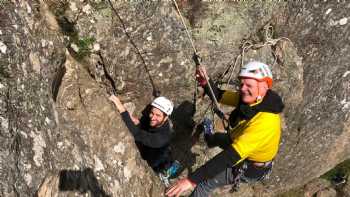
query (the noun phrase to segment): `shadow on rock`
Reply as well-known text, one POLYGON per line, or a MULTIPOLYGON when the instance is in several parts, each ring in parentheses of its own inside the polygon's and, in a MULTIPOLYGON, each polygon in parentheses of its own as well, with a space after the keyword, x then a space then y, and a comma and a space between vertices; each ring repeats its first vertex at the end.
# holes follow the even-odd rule
MULTIPOLYGON (((193 118, 193 105, 190 101, 185 101, 179 105, 173 112, 171 117, 173 124, 174 134, 172 142, 172 151, 173 157, 181 163, 183 167, 188 169, 189 173, 191 173, 191 168, 195 163, 196 158, 196 154, 191 152, 191 147, 194 145, 195 141, 192 136, 192 132, 195 125, 193 118)), ((194 135, 199 134, 197 131, 194 135)))
POLYGON ((59 176, 59 190, 62 191, 78 191, 82 193, 90 192, 92 197, 109 197, 103 189, 98 182, 97 178, 96 178, 92 169, 88 168, 82 171, 68 170, 64 170, 60 171, 59 176))

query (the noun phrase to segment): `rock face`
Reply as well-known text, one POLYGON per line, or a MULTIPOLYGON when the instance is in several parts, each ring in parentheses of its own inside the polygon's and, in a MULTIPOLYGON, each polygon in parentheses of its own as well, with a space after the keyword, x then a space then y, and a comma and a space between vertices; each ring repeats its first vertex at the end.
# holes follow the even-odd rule
POLYGON ((0 70, 1 82, 0 88, 1 95, 1 155, 1 176, 0 186, 1 196, 18 196, 34 194, 47 173, 52 170, 57 169, 53 153, 55 148, 51 145, 56 143, 56 136, 59 135, 53 104, 50 94, 51 84, 55 73, 65 61, 64 44, 62 38, 46 24, 44 17, 40 13, 40 4, 33 2, 31 6, 28 2, 15 3, 8 1, 1 1, 0 21, 1 29, 1 39, 2 49, 0 54, 1 62, 1 72, 0 70))
POLYGON ((342 188, 344 189, 342 190, 345 197, 349 197, 350 195, 350 177, 348 177, 346 185, 342 188))
POLYGON ((332 184, 328 181, 324 179, 316 179, 312 181, 305 185, 304 190, 304 196, 310 197, 316 195, 318 196, 322 194, 320 193, 324 193, 322 195, 329 193, 329 191, 335 192, 336 191, 331 188, 332 184))
MULTIPOLYGON (((182 25, 180 16, 171 2, 135 1, 97 1, 34 0, 30 1, 0 1, 0 95, 1 147, 0 196, 66 196, 87 194, 91 196, 162 196, 164 189, 157 178, 139 155, 132 138, 108 98, 110 91, 116 91, 137 115, 152 98, 152 91, 156 89, 176 103, 175 113, 172 117, 176 131, 174 141, 174 156, 182 162, 189 171, 194 170, 218 150, 209 151, 200 143, 194 146, 190 138, 194 121, 200 119, 206 107, 204 99, 198 99, 196 116, 192 118, 192 102, 194 90, 194 65, 191 59, 193 50, 182 25)), ((237 73, 241 62, 246 63, 251 59, 263 61, 271 65, 275 80, 274 89, 281 94, 286 105, 283 115, 283 133, 280 152, 276 159, 273 173, 269 181, 251 188, 245 185, 241 195, 252 196, 257 191, 263 195, 273 195, 293 187, 302 185, 322 174, 349 157, 350 144, 349 115, 350 102, 349 29, 347 10, 350 4, 345 2, 301 2, 291 3, 269 2, 264 3, 242 2, 211 3, 198 1, 177 1, 186 20, 203 63, 215 79, 238 57, 233 74, 237 73)), ((224 75, 222 82, 228 81, 229 75, 224 75)))
POLYGON ((66 47, 67 39, 61 32, 58 22, 47 2, 28 2, 23 1, 19 3, 5 2, 6 9, 1 9, 1 41, 6 48, 1 53, 2 66, 1 75, 1 177, 0 186, 1 196, 33 196, 36 192, 38 196, 63 196, 88 193, 92 196, 156 196, 162 193, 163 189, 156 177, 140 157, 132 138, 122 123, 114 108, 108 100, 106 89, 100 86, 87 71, 86 65, 78 62, 71 56, 66 47))
MULTIPOLYGON (((303 80, 302 89, 296 88, 291 88, 290 94, 297 94, 301 93, 302 99, 298 102, 294 102, 286 108, 285 114, 285 121, 286 125, 282 142, 281 150, 276 163, 275 173, 276 186, 289 182, 290 186, 304 183, 313 177, 317 177, 349 157, 349 139, 350 135, 349 122, 349 73, 350 67, 348 63, 349 54, 347 51, 350 49, 347 43, 349 42, 349 26, 345 12, 342 8, 349 7, 349 3, 339 3, 324 2, 322 3, 304 3, 289 7, 286 12, 285 20, 281 23, 280 34, 284 36, 288 36, 295 44, 302 59, 303 80)), ((285 99, 287 102, 289 96, 285 93, 285 99)))

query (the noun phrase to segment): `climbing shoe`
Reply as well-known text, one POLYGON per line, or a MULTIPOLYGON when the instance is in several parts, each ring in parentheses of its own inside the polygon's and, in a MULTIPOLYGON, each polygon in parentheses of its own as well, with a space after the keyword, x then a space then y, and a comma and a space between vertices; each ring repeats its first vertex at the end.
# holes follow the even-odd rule
POLYGON ((166 187, 170 186, 170 179, 171 179, 175 178, 178 174, 181 168, 181 165, 179 161, 175 160, 171 165, 171 166, 166 169, 162 172, 158 174, 161 180, 165 185, 166 187))
POLYGON ((179 161, 175 160, 171 165, 166 171, 167 176, 170 178, 175 178, 179 171, 180 171, 181 165, 179 161))

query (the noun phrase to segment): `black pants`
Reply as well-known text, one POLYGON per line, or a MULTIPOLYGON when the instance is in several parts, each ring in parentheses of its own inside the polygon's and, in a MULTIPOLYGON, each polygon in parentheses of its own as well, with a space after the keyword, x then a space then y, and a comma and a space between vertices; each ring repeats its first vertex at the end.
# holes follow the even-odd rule
POLYGON ((171 151, 169 147, 167 147, 162 150, 161 149, 155 153, 151 154, 148 153, 147 157, 144 157, 150 167, 157 173, 161 172, 171 166, 173 160, 171 155, 171 151))

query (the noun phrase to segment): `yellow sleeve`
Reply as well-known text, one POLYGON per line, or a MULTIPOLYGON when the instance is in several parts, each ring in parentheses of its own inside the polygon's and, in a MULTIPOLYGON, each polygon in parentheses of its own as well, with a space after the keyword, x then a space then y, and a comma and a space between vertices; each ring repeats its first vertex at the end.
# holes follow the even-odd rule
POLYGON ((226 90, 223 94, 222 97, 219 101, 220 103, 231 106, 237 106, 240 98, 238 92, 234 92, 226 90))

